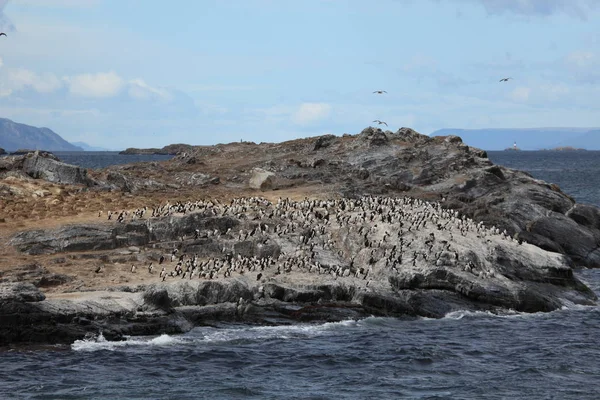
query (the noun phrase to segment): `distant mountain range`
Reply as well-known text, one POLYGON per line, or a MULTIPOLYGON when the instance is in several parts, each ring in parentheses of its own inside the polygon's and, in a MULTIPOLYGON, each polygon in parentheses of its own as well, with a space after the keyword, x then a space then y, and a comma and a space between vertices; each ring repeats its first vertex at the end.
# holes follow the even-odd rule
POLYGON ((119 151, 117 150, 111 150, 106 148, 94 146, 91 146, 84 142, 72 142, 70 143, 74 145, 80 147, 85 151, 119 151))
POLYGON ((49 128, 40 128, 12 121, 4 118, 0 118, 0 147, 9 152, 14 152, 21 149, 36 150, 59 151, 116 151, 100 147, 91 146, 83 142, 78 142, 70 143, 49 128))
POLYGON ((83 148, 74 145, 68 142, 51 130, 47 128, 40 128, 18 123, 8 119, 0 118, 0 147, 10 152, 22 149, 57 151, 83 151, 83 148))
POLYGON ((600 150, 600 128, 550 128, 510 129, 442 129, 434 132, 429 136, 440 136, 453 135, 460 136, 464 142, 468 145, 486 150, 503 150, 507 148, 511 148, 515 142, 520 150, 534 150, 551 149, 568 146, 590 150, 600 150))

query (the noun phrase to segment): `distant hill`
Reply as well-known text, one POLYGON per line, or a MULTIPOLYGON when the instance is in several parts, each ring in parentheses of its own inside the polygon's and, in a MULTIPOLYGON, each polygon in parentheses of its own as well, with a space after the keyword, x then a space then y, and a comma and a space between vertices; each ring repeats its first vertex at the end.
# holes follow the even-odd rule
POLYGON ((429 136, 437 136, 456 135, 461 137, 465 143, 471 146, 487 150, 502 150, 511 146, 516 142, 519 149, 524 150, 538 150, 552 148, 569 146, 591 150, 600 150, 600 128, 553 128, 510 129, 442 129, 434 132, 429 136))
POLYGON ((25 149, 55 151, 83 151, 83 148, 74 145, 68 142, 51 130, 47 128, 40 128, 18 123, 8 119, 0 118, 0 147, 10 152, 20 149, 25 149))
POLYGON ((113 150, 101 147, 91 146, 84 142, 72 142, 70 143, 74 145, 80 147, 85 151, 116 151, 118 150, 113 150))
POLYGON ((587 132, 575 138, 565 141, 557 143, 555 147, 561 147, 568 146, 572 147, 585 149, 590 150, 600 150, 600 129, 595 129, 587 132))

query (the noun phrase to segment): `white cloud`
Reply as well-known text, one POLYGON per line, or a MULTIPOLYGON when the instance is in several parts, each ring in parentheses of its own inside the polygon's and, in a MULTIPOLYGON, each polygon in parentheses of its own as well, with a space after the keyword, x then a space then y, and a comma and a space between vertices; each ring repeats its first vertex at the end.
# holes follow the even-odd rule
POLYGON ((589 51, 585 51, 577 50, 579 51, 574 51, 568 54, 565 59, 568 64, 578 67, 586 67, 590 65, 594 62, 595 56, 593 52, 589 51))
POLYGON ((527 87, 516 87, 510 94, 510 98, 515 101, 522 102, 524 102, 528 100, 531 92, 531 89, 527 87))
POLYGON ((70 93, 78 96, 87 97, 111 97, 117 95, 121 90, 125 84, 124 80, 113 71, 107 73, 85 74, 78 75, 71 77, 65 77, 64 79, 69 86, 70 93))
POLYGON ((129 87, 128 92, 132 98, 144 100, 155 99, 160 99, 166 101, 170 101, 174 98, 168 91, 160 88, 156 88, 152 87, 145 82, 141 79, 135 79, 128 82, 129 87))
POLYGON ((313 123, 317 122, 326 118, 330 115, 331 111, 331 106, 326 103, 302 103, 296 112, 291 117, 293 122, 300 125, 304 125, 313 123))
POLYGON ((86 8, 95 6, 99 4, 101 0, 18 0, 19 5, 31 6, 49 8, 86 8))
POLYGON ((13 90, 21 90, 25 88, 31 88, 40 93, 50 93, 57 90, 63 86, 62 82, 54 74, 48 73, 38 74, 32 71, 22 68, 8 70, 8 89, 13 90))
POLYGON ((587 15, 597 9, 600 4, 597 0, 475 0, 482 4, 488 14, 501 14, 506 12, 519 15, 534 16, 547 16, 555 14, 562 13, 582 19, 587 19, 587 15))
POLYGON ((600 58, 597 53, 587 50, 578 50, 570 53, 563 58, 563 66, 566 66, 569 71, 571 76, 575 77, 579 82, 588 83, 592 83, 592 84, 600 82, 600 58))

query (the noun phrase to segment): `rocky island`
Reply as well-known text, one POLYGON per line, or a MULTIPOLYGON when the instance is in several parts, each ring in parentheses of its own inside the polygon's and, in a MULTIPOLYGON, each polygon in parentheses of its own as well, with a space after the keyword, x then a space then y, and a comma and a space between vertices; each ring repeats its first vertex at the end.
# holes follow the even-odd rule
POLYGON ((144 149, 136 148, 128 148, 118 153, 120 154, 127 155, 176 155, 187 151, 188 152, 194 147, 186 144, 171 144, 159 149, 160 148, 148 148, 144 149))
POLYGON ((238 143, 190 147, 169 161, 129 164, 89 172, 39 154, 6 157, 0 167, 0 321, 0 345, 19 342, 66 343, 101 332, 110 341, 130 335, 184 332, 197 325, 223 321, 269 324, 319 320, 335 321, 372 315, 441 317, 455 310, 519 311, 526 312, 551 311, 569 304, 596 304, 596 295, 573 275, 573 267, 600 267, 600 211, 596 207, 578 204, 555 185, 532 178, 529 174, 492 164, 483 150, 467 146, 456 136, 430 138, 405 127, 395 132, 369 128, 356 135, 324 136, 277 143, 238 143))
POLYGON ((549 149, 543 149, 543 151, 587 151, 586 149, 582 148, 578 148, 570 146, 559 146, 561 147, 557 147, 549 149))

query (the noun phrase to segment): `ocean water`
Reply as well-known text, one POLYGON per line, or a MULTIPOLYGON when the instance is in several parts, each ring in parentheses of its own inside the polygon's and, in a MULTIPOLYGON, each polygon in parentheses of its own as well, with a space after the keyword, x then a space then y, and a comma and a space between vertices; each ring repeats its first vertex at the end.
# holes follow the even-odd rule
POLYGON ((101 152, 53 152, 60 160, 66 163, 79 166, 84 168, 99 169, 112 165, 119 165, 138 162, 160 161, 172 159, 174 157, 170 155, 122 155, 117 152, 108 152, 105 151, 101 152))
MULTIPOLYGON (((160 335, 149 337, 133 337, 123 342, 108 342, 101 336, 88 340, 77 341, 68 346, 19 347, 0 349, 0 399, 366 399, 416 398, 420 399, 598 399, 600 395, 600 307, 568 306, 550 313, 524 314, 510 311, 503 315, 468 312, 454 312, 441 319, 370 318, 336 323, 303 324, 269 327, 225 324, 209 327, 199 327, 183 335, 160 335)), ((572 153, 512 152, 490 152, 490 158, 496 163, 528 171, 535 176, 555 183, 582 202, 599 204, 597 185, 600 170, 600 152, 572 153)), ((600 295, 600 270, 580 270, 575 273, 600 295)))
POLYGON ((496 164, 528 172, 534 177, 559 186, 562 191, 570 195, 578 202, 600 206, 600 151, 576 151, 572 152, 566 151, 562 152, 552 151, 488 151, 488 158, 496 164))

